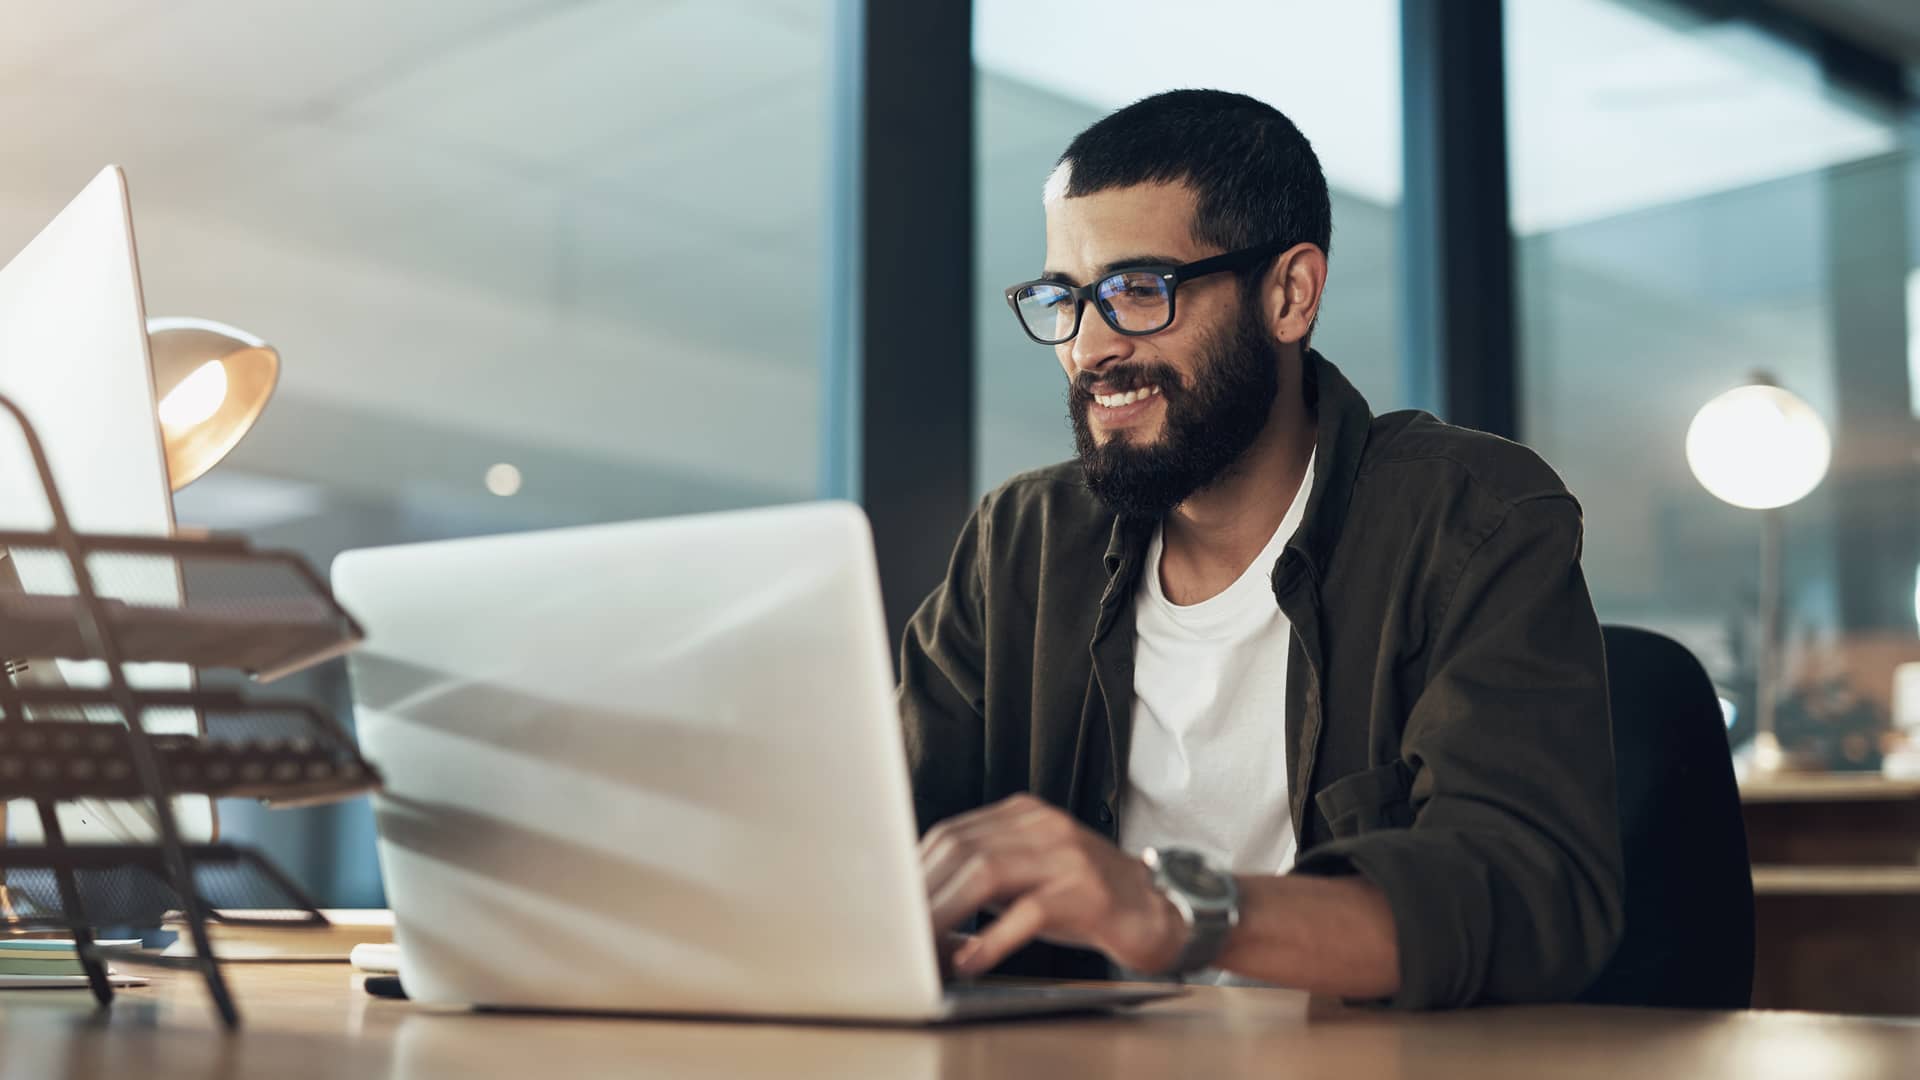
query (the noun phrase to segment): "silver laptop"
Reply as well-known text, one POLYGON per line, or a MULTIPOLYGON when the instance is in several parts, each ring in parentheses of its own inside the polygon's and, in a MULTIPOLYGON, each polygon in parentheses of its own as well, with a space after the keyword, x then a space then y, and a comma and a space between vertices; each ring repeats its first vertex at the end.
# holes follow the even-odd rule
POLYGON ((869 526, 856 506, 826 503, 348 552, 332 568, 337 597, 365 625, 368 643, 349 661, 360 742, 387 780, 375 803, 381 862, 401 953, 401 982, 415 1001, 488 1007, 917 1022, 1127 1006, 1178 992, 1175 988, 942 983, 933 947, 869 526))
MULTIPOLYGON (((140 275, 126 178, 117 166, 103 168, 45 228, 0 270, 0 391, 22 408, 36 428, 75 528, 90 532, 163 536, 174 532, 173 506, 157 413, 140 275)), ((11 416, 0 415, 0 530, 49 529, 52 519, 36 470, 11 416)), ((59 804, 56 812, 67 842, 102 844, 151 842, 159 832, 150 804, 126 800, 83 800, 59 804)), ((166 560, 95 561, 96 585, 111 599, 164 606, 178 605, 183 583, 166 560)), ((22 592, 72 594, 71 568, 58 550, 0 548, 0 594, 22 592)), ((97 661, 29 660, 14 681, 35 689, 104 686, 107 669, 97 661)), ((216 834, 214 803, 201 795, 173 799, 177 826, 189 843, 209 841, 216 834)), ((128 681, 145 690, 182 690, 194 687, 193 671, 183 664, 129 664, 128 681)), ((0 830, 22 845, 42 842, 40 816, 32 800, 13 800, 0 809, 0 830)), ((147 712, 142 723, 152 733, 198 733, 202 721, 191 709, 147 712)), ((118 713, 108 710, 93 718, 118 722, 118 713)))

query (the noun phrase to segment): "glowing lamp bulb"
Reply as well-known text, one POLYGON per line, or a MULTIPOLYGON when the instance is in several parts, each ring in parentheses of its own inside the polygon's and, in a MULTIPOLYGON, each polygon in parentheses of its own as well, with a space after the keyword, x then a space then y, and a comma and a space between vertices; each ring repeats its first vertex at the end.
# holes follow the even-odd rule
POLYGON ((1797 396, 1774 385, 1758 384, 1738 387, 1714 398, 1699 410, 1688 428, 1685 446, 1688 463, 1697 480, 1713 495, 1737 507, 1762 510, 1784 507, 1802 499, 1822 481, 1831 461, 1831 445, 1827 429, 1816 412, 1797 396))
POLYGON ((187 429, 204 422, 216 414, 225 402, 228 391, 228 378, 224 364, 218 360, 210 360, 193 371, 168 393, 158 406, 158 415, 162 426, 177 431, 187 429))

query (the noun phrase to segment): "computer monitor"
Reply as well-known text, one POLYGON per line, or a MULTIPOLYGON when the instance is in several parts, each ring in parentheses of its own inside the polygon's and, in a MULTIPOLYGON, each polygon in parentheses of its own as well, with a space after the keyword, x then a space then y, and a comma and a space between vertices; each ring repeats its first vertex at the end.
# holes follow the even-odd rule
MULTIPOLYGON (((24 409, 43 445, 74 527, 87 532, 166 535, 174 528, 171 493, 159 430, 143 300, 125 178, 119 167, 106 167, 0 273, 0 391, 24 409)), ((0 529, 48 528, 52 520, 31 458, 10 417, 0 417, 0 529)), ((150 806, 125 801, 87 801, 61 805, 59 819, 67 840, 77 843, 141 842, 158 835, 150 806)), ((104 595, 132 602, 178 603, 182 587, 178 574, 161 564, 136 570, 121 568, 99 584, 104 595)), ((71 573, 62 556, 47 551, 12 551, 0 587, 72 593, 71 573)), ((104 685, 106 669, 98 662, 33 663, 19 681, 44 685, 51 680, 82 687, 104 685)), ((182 838, 204 842, 215 834, 212 801, 198 796, 174 800, 182 838)), ((129 680, 146 689, 188 689, 194 672, 182 664, 129 664, 129 680)), ((19 844, 40 842, 40 820, 32 802, 18 799, 8 804, 7 831, 19 844)), ((151 714, 146 727, 155 732, 195 732, 201 722, 192 712, 151 714)))

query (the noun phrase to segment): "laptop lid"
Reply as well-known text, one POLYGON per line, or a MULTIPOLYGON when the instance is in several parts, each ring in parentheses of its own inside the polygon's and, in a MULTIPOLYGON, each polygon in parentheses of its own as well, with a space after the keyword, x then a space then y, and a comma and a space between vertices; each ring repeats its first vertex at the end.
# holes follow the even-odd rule
POLYGON ((349 662, 360 741, 387 781, 375 803, 380 855, 410 996, 432 1002, 571 1009, 915 1019, 935 1015, 941 1002, 869 527, 857 506, 827 503, 349 552, 333 564, 334 590, 369 635, 349 662))

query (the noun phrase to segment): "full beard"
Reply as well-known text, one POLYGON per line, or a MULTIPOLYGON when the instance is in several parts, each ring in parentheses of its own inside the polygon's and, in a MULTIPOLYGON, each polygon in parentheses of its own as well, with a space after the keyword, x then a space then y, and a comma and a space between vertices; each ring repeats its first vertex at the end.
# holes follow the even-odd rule
POLYGON ((1156 383, 1165 402, 1162 434, 1149 445, 1135 445, 1125 431, 1110 433, 1104 443, 1096 443, 1089 421, 1092 375, 1084 374, 1068 385, 1068 409, 1086 487, 1124 519, 1158 520, 1190 497, 1226 476, 1265 428, 1279 389, 1279 349, 1250 306, 1229 330, 1218 330, 1200 342, 1201 363, 1191 386, 1183 382, 1168 364, 1132 365, 1101 374, 1103 382, 1124 385, 1133 380, 1156 383))

